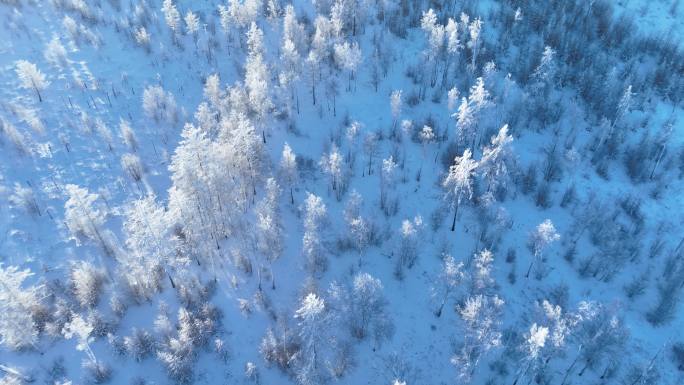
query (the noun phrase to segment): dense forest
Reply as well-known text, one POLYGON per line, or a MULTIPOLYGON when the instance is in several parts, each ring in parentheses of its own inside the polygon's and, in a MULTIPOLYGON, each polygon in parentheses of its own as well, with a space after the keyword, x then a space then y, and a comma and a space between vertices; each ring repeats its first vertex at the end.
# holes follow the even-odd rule
POLYGON ((0 343, 0 385, 45 384, 173 384, 576 385, 684 384, 684 230, 684 4, 677 0, 485 0, 0 0, 0 343))

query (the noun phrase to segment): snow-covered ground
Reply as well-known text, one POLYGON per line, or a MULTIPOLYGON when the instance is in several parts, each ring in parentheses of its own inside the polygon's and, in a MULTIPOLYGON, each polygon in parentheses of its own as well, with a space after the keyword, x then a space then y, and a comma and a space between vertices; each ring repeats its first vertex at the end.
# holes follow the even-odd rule
POLYGON ((684 147, 682 53, 684 6, 675 1, 565 2, 565 6, 532 2, 342 1, 331 12, 327 1, 295 1, 292 38, 297 64, 289 66, 284 58, 286 2, 148 1, 0 0, 0 272, 0 383, 194 383, 491 384, 679 384, 684 381, 683 308, 678 304, 684 282, 683 207, 684 147), (479 164, 472 178, 457 175, 456 196, 447 194, 443 182, 467 146, 479 164), (314 269, 306 264, 307 234, 318 240, 327 269, 314 269), (382 282, 381 301, 364 304, 363 298, 362 272, 382 282), (495 164, 489 140, 506 123, 512 141, 495 164), (307 223, 307 194, 321 197, 327 213, 318 225, 307 223), (149 352, 136 360, 136 348, 122 341, 137 330, 150 332, 149 352), (283 367, 268 359, 262 344, 271 328, 276 334, 283 367), (280 163, 286 143, 297 156, 296 180, 290 182, 280 163), (154 215, 135 215, 132 204, 152 194, 161 207, 154 215), (156 85, 172 96, 146 111, 142 96, 156 85), (353 190, 364 199, 352 228, 344 214, 353 190), (133 298, 131 282, 160 284, 148 298, 133 298), (19 290, 11 290, 11 266, 32 271, 19 290), (268 211, 267 179, 273 176, 281 186, 273 211, 268 211), (20 59, 35 64, 46 79, 44 88, 36 75, 16 72, 20 59), (339 174, 334 181, 322 160, 339 148, 339 174), (264 234, 272 234, 283 250, 271 264, 264 234), (325 302, 324 311, 305 306, 310 292, 325 302), (135 220, 147 237, 135 244, 129 230, 135 220), (178 33, 171 31, 169 4, 179 10, 178 33), (214 73, 220 80, 216 98, 204 86, 214 73), (558 234, 533 235, 548 218, 558 234), (130 155, 140 158, 139 181, 131 176, 130 155), (462 267, 451 275, 443 270, 449 256, 462 267), (637 27, 623 32, 620 15, 632 17, 637 27), (458 281, 449 297, 442 297, 446 279, 458 281), (188 24, 188 10, 200 17, 196 32, 188 24), (97 196, 75 198, 73 184, 97 196), (70 326, 86 332, 85 342, 67 332, 70 326), (263 45, 245 36, 263 30, 263 45), (544 300, 561 307, 560 315, 543 307, 544 300), (122 125, 130 124, 136 144, 127 139, 122 125), (369 329, 363 338, 351 327, 358 323, 369 329), (478 99, 478 77, 489 95, 478 99), (164 328, 158 316, 167 312, 171 325, 164 328), (674 46, 648 44, 647 35, 674 46), (435 137, 424 141, 425 126, 432 127, 435 137), (358 124, 359 133, 350 140, 349 127, 358 124), (391 96, 401 89, 400 101, 392 107, 391 96), (491 249, 494 261, 476 258, 491 249), (354 44, 360 48, 360 63, 354 63, 354 44), (478 110, 467 125, 466 108, 478 110), (246 69, 259 57, 266 66, 246 69), (441 316, 435 315, 442 298, 447 298, 441 316), (338 298, 335 284, 350 288, 338 298), (459 207, 453 232, 451 228, 456 201, 459 207), (179 313, 180 309, 191 311, 194 322, 179 313), (425 14, 434 8, 433 25, 425 14), (478 39, 475 21, 483 20, 478 39), (92 371, 93 362, 108 370, 92 371), (343 22, 335 33, 336 14, 343 22), (402 265, 402 255, 416 260, 402 265), (92 269, 78 270, 84 260, 92 269), (14 336, 28 343, 12 344, 14 336))

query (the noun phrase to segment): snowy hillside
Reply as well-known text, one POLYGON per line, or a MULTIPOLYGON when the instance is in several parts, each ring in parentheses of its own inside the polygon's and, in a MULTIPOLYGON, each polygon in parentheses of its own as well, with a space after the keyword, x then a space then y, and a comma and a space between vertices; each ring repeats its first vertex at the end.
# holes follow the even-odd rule
POLYGON ((403 0, 0 0, 0 384, 371 384, 375 385, 494 384, 684 384, 684 197, 684 5, 678 1, 530 0, 485 1, 403 0))

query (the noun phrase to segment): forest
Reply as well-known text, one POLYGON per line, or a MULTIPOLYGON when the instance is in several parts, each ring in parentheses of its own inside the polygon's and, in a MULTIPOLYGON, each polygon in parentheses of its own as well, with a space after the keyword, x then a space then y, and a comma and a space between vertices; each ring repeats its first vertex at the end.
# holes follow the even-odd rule
POLYGON ((292 384, 297 385, 675 385, 684 383, 684 47, 684 1, 663 0, 0 0, 0 385, 292 384))

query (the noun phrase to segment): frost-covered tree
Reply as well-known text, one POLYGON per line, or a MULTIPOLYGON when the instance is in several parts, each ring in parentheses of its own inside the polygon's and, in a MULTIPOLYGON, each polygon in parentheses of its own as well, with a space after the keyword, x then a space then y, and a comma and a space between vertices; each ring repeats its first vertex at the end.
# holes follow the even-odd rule
POLYGON ((354 74, 357 68, 360 64, 362 60, 362 54, 357 42, 351 44, 346 41, 343 43, 334 44, 334 55, 335 61, 339 67, 350 72, 349 73, 347 91, 351 91, 351 81, 354 77, 354 74))
POLYGON ((524 364, 524 370, 519 371, 513 384, 516 385, 520 378, 526 375, 532 367, 540 364, 541 352, 546 345, 549 334, 549 328, 542 326, 536 324, 538 323, 533 323, 527 333, 525 334, 523 344, 521 348, 524 354, 523 358, 524 364))
POLYGON ((326 215, 326 206, 321 198, 309 192, 303 205, 304 219, 304 224, 303 245, 302 249, 305 259, 305 264, 308 270, 313 274, 322 273, 327 267, 327 260, 324 254, 320 231, 320 227, 326 215))
POLYGON ((500 129, 497 134, 491 138, 491 144, 484 148, 480 162, 481 173, 483 178, 487 181, 487 191, 494 191, 500 186, 505 187, 509 178, 509 166, 512 161, 512 153, 511 144, 513 140, 512 136, 508 134, 508 125, 504 125, 500 129))
POLYGON ((302 385, 315 385, 321 383, 323 365, 319 354, 325 339, 323 339, 329 318, 326 313, 325 301, 314 293, 309 293, 302 301, 299 308, 295 311, 295 317, 298 321, 298 334, 302 341, 301 352, 297 359, 298 363, 296 373, 297 380, 302 385))
POLYGON ((99 194, 91 193, 86 189, 69 183, 65 188, 68 198, 64 205, 65 215, 65 222, 73 237, 78 241, 83 238, 89 239, 96 242, 108 252, 110 247, 103 236, 101 230, 106 218, 107 212, 101 203, 98 202, 99 194))
POLYGON ((481 35, 482 23, 481 19, 479 17, 472 21, 468 26, 469 38, 470 38, 467 44, 471 51, 471 71, 475 72, 475 67, 477 58, 479 54, 482 39, 481 35))
POLYGON ((553 82, 556 75, 556 66, 555 59, 556 51, 549 46, 545 46, 540 63, 534 71, 532 75, 535 82, 535 88, 543 88, 548 90, 550 86, 553 86, 553 82))
POLYGON ((144 167, 141 160, 138 156, 134 154, 126 153, 121 156, 121 167, 136 184, 137 184, 142 194, 142 188, 140 185, 144 172, 144 167))
POLYGON ((458 370, 458 378, 466 382, 470 380, 480 361, 492 350, 500 346, 502 336, 501 329, 501 315, 504 302, 497 294, 491 296, 479 294, 467 298, 463 304, 457 307, 457 311, 463 323, 463 340, 451 360, 458 370))
POLYGON ((98 361, 90 344, 96 339, 91 335, 94 329, 93 326, 83 319, 80 315, 76 315, 66 324, 64 326, 62 333, 65 339, 69 339, 76 338, 77 342, 76 350, 85 352, 90 363, 97 364, 98 361))
MULTIPOLYGON (((257 203, 255 210, 257 221, 257 242, 258 248, 270 264, 281 256, 284 247, 283 244, 283 229, 278 202, 281 191, 280 187, 274 178, 270 178, 266 180, 265 190, 265 194, 261 201, 257 203)), ((275 289, 275 279, 271 268, 272 288, 275 289)), ((261 281, 258 286, 261 288, 261 281)))
POLYGON ((84 308, 92 308, 96 306, 100 298, 105 279, 105 274, 90 263, 85 261, 79 261, 72 266, 70 274, 70 285, 74 296, 80 305, 84 308))
POLYGON ((435 134, 433 130, 430 126, 424 125, 419 134, 419 138, 422 145, 421 157, 421 161, 418 173, 415 180, 420 181, 422 173, 422 169, 427 153, 427 146, 435 140, 435 134))
POLYGON ((179 326, 177 335, 169 338, 157 351, 157 358, 162 363, 171 379, 181 384, 191 383, 196 354, 193 343, 193 334, 197 329, 193 323, 187 310, 181 308, 179 311, 179 326))
POLYGON ((263 32, 257 27, 256 23, 252 23, 247 35, 249 52, 245 64, 245 82, 250 108, 256 116, 256 123, 263 124, 267 114, 273 106, 269 93, 269 83, 270 75, 266 64, 263 57, 264 46, 263 45, 263 32))
POLYGON ((442 268, 433 288, 433 294, 439 304, 434 313, 437 317, 441 316, 444 307, 450 299, 453 299, 457 293, 458 288, 464 279, 465 275, 462 262, 456 262, 452 256, 447 254, 443 257, 442 268))
POLYGON ((131 151, 136 152, 138 149, 138 140, 134 131, 131 127, 129 122, 120 118, 119 128, 121 137, 124 143, 131 151))
POLYGON ((42 72, 38 69, 36 65, 25 60, 20 60, 15 63, 16 68, 15 69, 17 76, 21 83, 21 87, 25 89, 31 89, 35 91, 38 97, 40 102, 42 102, 42 97, 40 92, 46 88, 50 83, 42 72))
POLYGON ((395 213, 395 205, 389 197, 390 191, 393 190, 396 180, 396 174, 397 164, 394 160, 391 154, 389 158, 383 159, 381 166, 380 185, 380 206, 387 215, 395 213))
POLYGON ((397 278, 402 279, 404 268, 411 268, 417 259, 419 247, 418 242, 420 238, 420 234, 423 229, 423 218, 419 215, 412 220, 406 218, 402 223, 399 233, 400 237, 399 246, 397 253, 398 258, 397 259, 394 273, 397 278))
POLYGON ((44 52, 44 56, 47 61, 53 65, 59 68, 63 68, 67 66, 68 62, 67 52, 66 49, 58 37, 53 37, 53 39, 47 44, 44 52))
POLYGON ((168 215, 152 194, 134 201, 125 209, 123 228, 126 239, 126 245, 130 253, 121 272, 132 293, 141 299, 148 299, 161 288, 160 273, 167 275, 172 286, 176 286, 171 274, 177 269, 187 264, 186 257, 176 255, 177 246, 177 239, 169 233, 171 229, 168 215))
POLYGON ((370 241, 370 225, 367 219, 361 215, 361 207, 363 203, 363 198, 355 189, 350 194, 343 213, 348 229, 350 241, 359 253, 359 267, 362 263, 363 253, 365 249, 370 241))
POLYGON ((368 159, 368 167, 367 174, 370 175, 372 174, 372 162, 378 151, 378 135, 373 132, 369 132, 365 135, 363 144, 364 150, 368 159))
POLYGON ((342 167, 343 159, 336 145, 334 143, 329 153, 324 153, 319 162, 321 169, 329 176, 332 190, 335 192, 335 196, 338 201, 341 200, 342 194, 345 188, 345 182, 342 167))
POLYGON ((23 283, 33 275, 28 269, 22 271, 16 266, 4 266, 0 263, 0 344, 10 349, 17 350, 31 348, 37 343, 39 334, 32 313, 33 309, 39 305, 40 297, 39 298, 40 286, 28 286, 23 283))
POLYGON ((37 214, 42 217, 41 211, 39 206, 35 195, 34 190, 31 186, 24 187, 18 183, 15 183, 13 190, 13 192, 9 197, 9 202, 14 205, 20 207, 24 210, 31 215, 37 214))
POLYGON ((295 185, 298 180, 298 173, 296 160, 296 156, 289 145, 285 142, 281 156, 280 165, 280 172, 282 180, 290 190, 291 204, 294 204, 294 199, 293 190, 295 185))
POLYGON ((350 301, 350 314, 351 318, 350 323, 353 335, 361 339, 370 334, 377 340, 387 337, 389 332, 391 332, 391 322, 387 313, 387 301, 384 297, 382 284, 380 280, 367 273, 359 273, 354 278, 350 301))
POLYGON ((427 58, 429 63, 432 63, 432 67, 430 79, 430 86, 434 86, 437 78, 437 73, 438 59, 443 53, 445 34, 445 30, 444 26, 438 23, 437 16, 433 9, 431 8, 427 11, 423 12, 421 19, 421 28, 427 36, 428 40, 428 48, 426 51, 427 58))
POLYGON ((474 128, 476 121, 475 115, 472 107, 468 101, 467 98, 463 97, 457 111, 452 116, 456 118, 456 127, 458 140, 462 145, 474 139, 474 128))
POLYGON ((470 199, 472 195, 472 179, 476 169, 478 166, 478 162, 471 158, 472 153, 470 149, 466 149, 461 157, 456 157, 452 166, 450 166, 449 171, 442 183, 442 185, 446 190, 445 198, 449 201, 450 206, 454 209, 454 215, 452 223, 451 231, 455 230, 456 219, 459 207, 463 198, 470 199))
POLYGON ((402 110, 402 90, 394 90, 390 96, 390 104, 393 121, 392 128, 394 129, 401 114, 402 110))
POLYGON ((528 245, 533 254, 533 258, 526 274, 526 279, 529 275, 535 262, 542 260, 544 250, 551 244, 559 240, 560 236, 557 232, 551 220, 547 219, 537 226, 534 232, 531 233, 528 245))
POLYGON ((629 111, 632 106, 634 94, 632 91, 632 84, 625 86, 624 90, 620 99, 616 110, 615 117, 611 125, 611 131, 622 119, 629 111))
POLYGON ((200 22, 199 18, 196 14, 189 10, 188 11, 184 18, 186 29, 187 34, 191 35, 197 46, 197 41, 200 22))
POLYGON ((348 150, 346 160, 349 165, 350 169, 353 170, 355 162, 358 143, 358 139, 361 131, 363 127, 363 124, 357 121, 352 121, 346 129, 345 135, 348 143, 348 150))
POLYGON ((157 85, 158 86, 150 86, 146 87, 143 93, 143 98, 142 103, 144 112, 148 118, 152 119, 157 123, 175 123, 177 119, 177 114, 175 98, 173 96, 170 92, 166 92, 162 87, 157 85))
POLYGON ((141 46, 149 53, 151 50, 150 41, 151 43, 151 36, 145 27, 139 27, 135 32, 134 36, 137 43, 141 46))
POLYGON ((164 0, 162 4, 162 12, 164 16, 166 24, 171 29, 175 39, 176 34, 179 33, 180 28, 181 18, 180 14, 172 0, 164 0))

